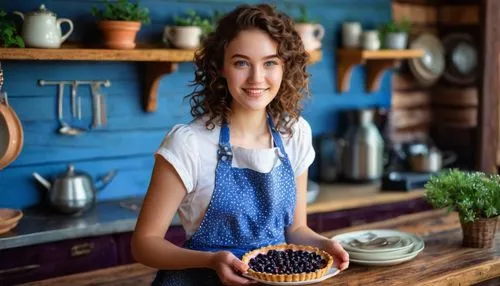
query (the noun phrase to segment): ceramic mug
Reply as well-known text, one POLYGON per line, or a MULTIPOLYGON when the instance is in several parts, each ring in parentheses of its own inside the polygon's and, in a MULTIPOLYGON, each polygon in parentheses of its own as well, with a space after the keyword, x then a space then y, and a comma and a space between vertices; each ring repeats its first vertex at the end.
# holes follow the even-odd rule
POLYGON ((343 47, 348 48, 359 48, 360 44, 362 29, 361 23, 357 22, 344 22, 342 25, 342 43, 343 47))
POLYGON ((308 51, 319 49, 321 46, 321 41, 324 37, 325 31, 324 27, 320 24, 304 23, 295 24, 295 29, 300 36, 303 42, 305 50, 308 51))
POLYGON ((200 46, 200 39, 202 32, 201 28, 196 26, 165 26, 163 34, 163 43, 167 44, 171 43, 174 47, 182 49, 194 49, 200 46))
POLYGON ((368 50, 379 50, 381 45, 378 32, 377 30, 370 30, 363 32, 362 41, 362 45, 363 49, 368 50))

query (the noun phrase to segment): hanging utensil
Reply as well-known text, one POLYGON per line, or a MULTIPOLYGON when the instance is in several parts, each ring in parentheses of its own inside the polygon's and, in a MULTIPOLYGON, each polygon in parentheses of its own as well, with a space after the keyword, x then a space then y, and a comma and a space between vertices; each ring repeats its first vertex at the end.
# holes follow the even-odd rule
POLYGON ((77 116, 77 95, 78 81, 75 80, 71 85, 71 112, 72 118, 76 118, 77 116))
POLYGON ((65 83, 59 83, 58 86, 58 119, 60 123, 60 127, 58 131, 61 134, 74 136, 80 134, 82 130, 81 129, 72 127, 63 120, 63 103, 64 87, 65 83))
POLYGON ((91 128, 95 129, 101 126, 102 122, 101 117, 101 113, 100 98, 98 94, 99 84, 100 83, 94 83, 91 85, 92 99, 92 123, 91 128))
POLYGON ((111 83, 108 80, 104 81, 96 81, 91 84, 92 100, 92 110, 93 116, 91 128, 97 128, 103 126, 107 124, 107 116, 106 109, 105 98, 100 89, 101 84, 102 86, 109 87, 111 83))

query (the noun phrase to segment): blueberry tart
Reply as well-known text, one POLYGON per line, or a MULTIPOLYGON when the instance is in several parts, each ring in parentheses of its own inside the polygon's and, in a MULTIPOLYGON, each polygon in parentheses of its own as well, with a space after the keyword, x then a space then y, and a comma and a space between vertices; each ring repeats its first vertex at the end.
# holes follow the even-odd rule
POLYGON ((248 276, 256 278, 266 281, 279 282, 297 282, 317 279, 323 276, 329 271, 333 264, 333 259, 330 254, 315 247, 290 244, 282 244, 264 247, 248 252, 242 257, 242 261, 249 265, 248 276))

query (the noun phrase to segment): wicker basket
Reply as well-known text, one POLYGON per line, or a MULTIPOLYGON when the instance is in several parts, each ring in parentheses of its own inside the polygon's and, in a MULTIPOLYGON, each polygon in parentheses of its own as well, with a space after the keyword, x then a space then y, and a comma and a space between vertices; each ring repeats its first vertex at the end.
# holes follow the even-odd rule
POLYGON ((497 227, 498 216, 486 219, 481 218, 471 223, 466 223, 462 221, 461 222, 462 229, 463 233, 463 240, 462 245, 466 247, 481 248, 492 248, 495 244, 495 235, 497 227))

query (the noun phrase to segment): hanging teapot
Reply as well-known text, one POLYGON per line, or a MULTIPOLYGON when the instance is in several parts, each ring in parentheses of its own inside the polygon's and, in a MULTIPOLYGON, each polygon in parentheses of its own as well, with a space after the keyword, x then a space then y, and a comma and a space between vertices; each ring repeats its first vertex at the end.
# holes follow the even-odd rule
POLYGON ((88 209, 94 204, 97 192, 103 189, 113 178, 116 174, 115 170, 111 171, 103 177, 98 179, 99 186, 94 185, 94 183, 90 175, 84 172, 77 172, 72 164, 69 164, 66 172, 56 177, 53 183, 51 183, 36 172, 33 173, 34 178, 49 191, 49 203, 57 210, 63 213, 72 214, 82 212, 88 209))
POLYGON ((64 41, 69 37, 73 30, 73 23, 71 20, 64 18, 57 19, 56 14, 50 11, 42 4, 39 9, 25 14, 15 10, 13 13, 19 16, 23 19, 22 31, 21 35, 27 47, 42 48, 59 48, 64 41), (69 25, 69 29, 65 34, 61 36, 61 24, 65 22, 69 25))

